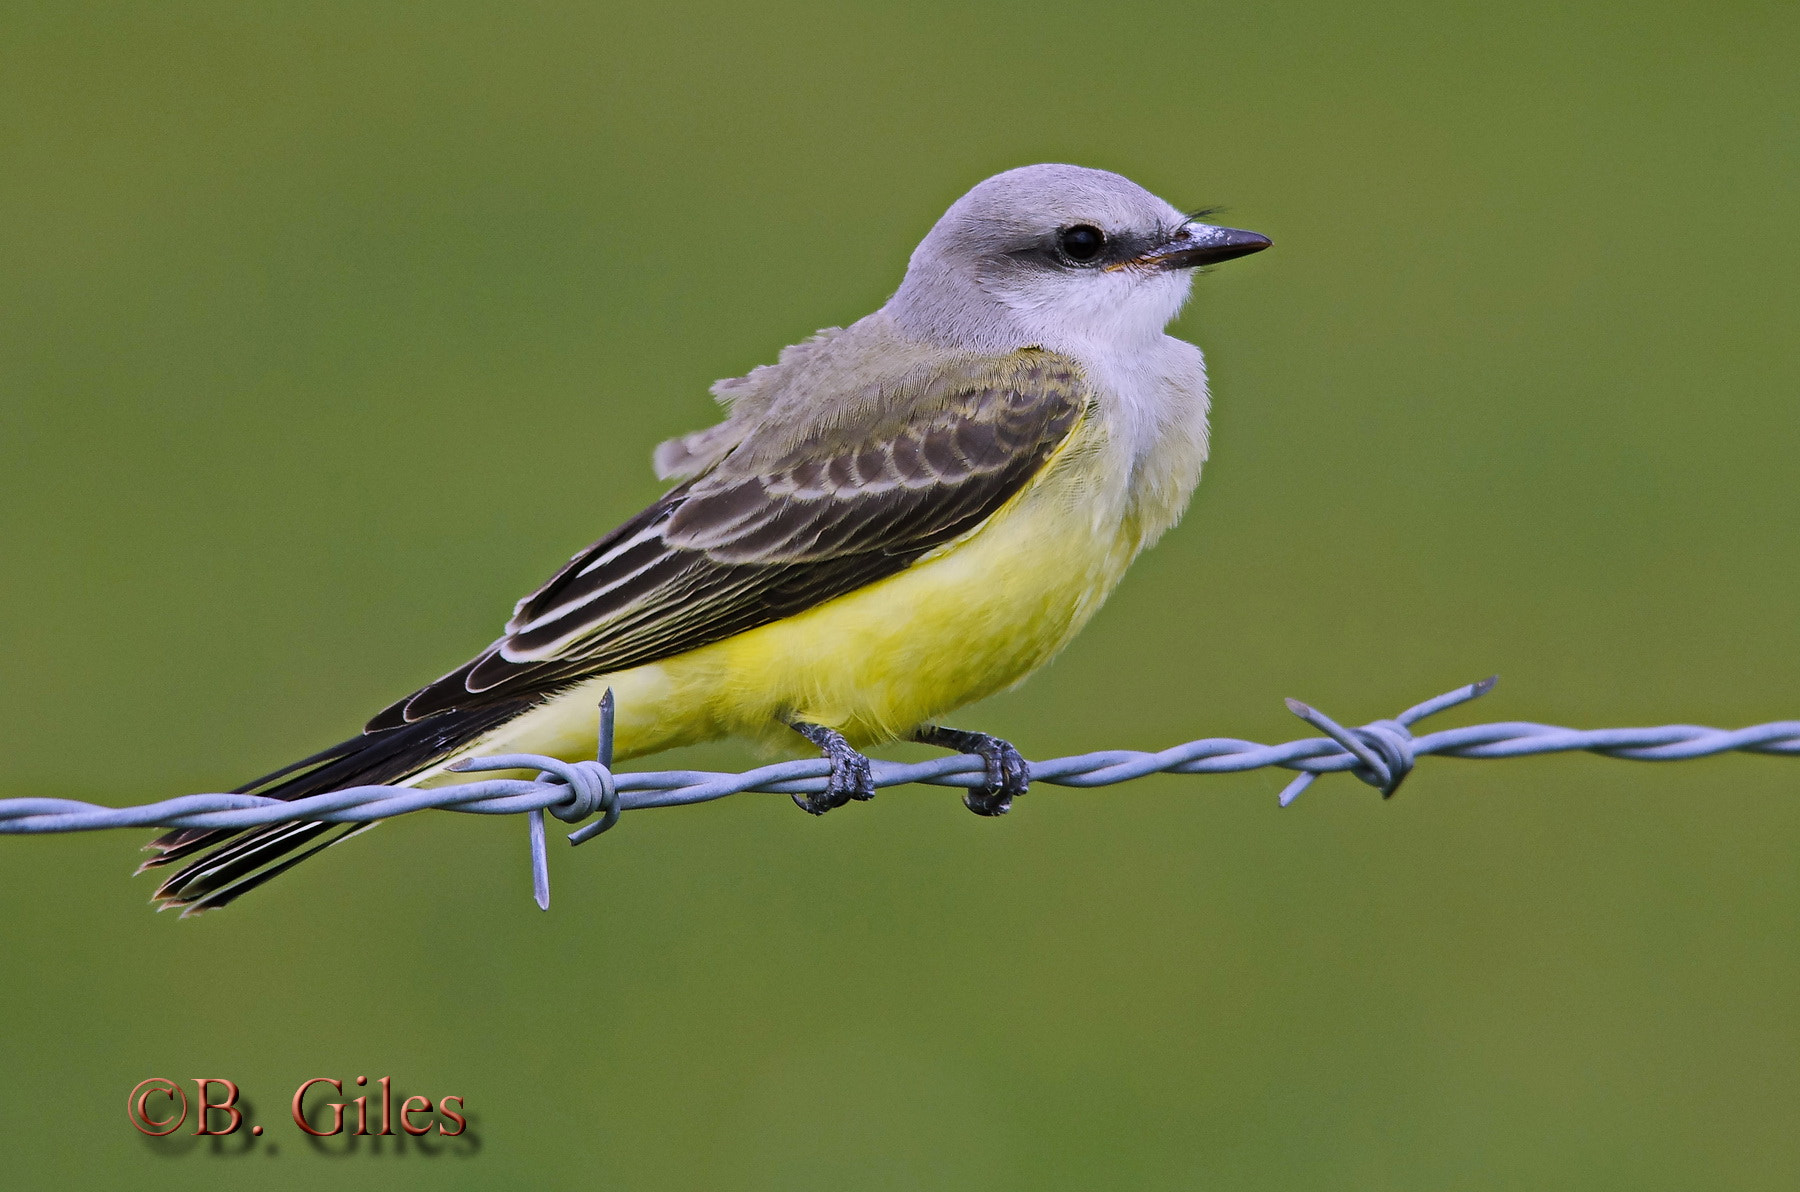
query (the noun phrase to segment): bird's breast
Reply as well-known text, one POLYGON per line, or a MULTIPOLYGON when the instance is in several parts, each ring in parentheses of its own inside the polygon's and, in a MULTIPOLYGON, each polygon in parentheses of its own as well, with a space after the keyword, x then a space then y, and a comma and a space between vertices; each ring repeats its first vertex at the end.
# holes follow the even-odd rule
POLYGON ((1149 545, 1181 518, 1197 484, 1207 455, 1209 398, 1203 356, 1193 344, 1160 335, 1154 341, 1126 346, 1109 345, 1090 349, 1077 357, 1095 386, 1100 414, 1109 424, 1104 436, 1113 466, 1121 475, 1122 517, 1131 524, 1142 545, 1149 545))

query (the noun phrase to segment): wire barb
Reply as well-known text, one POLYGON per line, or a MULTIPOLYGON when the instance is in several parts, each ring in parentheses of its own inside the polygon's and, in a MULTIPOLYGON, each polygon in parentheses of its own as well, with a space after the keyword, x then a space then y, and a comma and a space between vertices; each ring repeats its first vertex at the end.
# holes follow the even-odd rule
MULTIPOLYGON (((697 771, 613 772, 615 705, 610 689, 600 703, 596 761, 571 762, 531 753, 462 759, 446 768, 458 774, 508 771, 536 773, 531 779, 501 777, 430 787, 359 786, 288 801, 243 794, 199 794, 117 809, 63 798, 0 799, 0 835, 24 835, 120 828, 193 828, 238 830, 285 822, 365 823, 430 808, 478 814, 526 814, 535 901, 547 911, 550 893, 544 812, 579 827, 568 836, 576 845, 616 826, 623 812, 702 803, 745 792, 818 793, 828 782, 829 761, 814 759, 778 763, 735 774, 697 771)), ((1480 724, 1414 736, 1412 725, 1492 691, 1497 679, 1492 677, 1415 705, 1395 717, 1348 729, 1308 704, 1289 699, 1289 710, 1326 735, 1271 745, 1231 738, 1206 738, 1156 752, 1102 751, 1029 763, 1032 782, 1081 788, 1113 785, 1157 773, 1216 774, 1280 767, 1299 772, 1280 794, 1280 806, 1288 806, 1321 774, 1347 771, 1390 798, 1424 756, 1491 759, 1580 751, 1635 761, 1676 761, 1734 752, 1800 757, 1800 721, 1780 721, 1734 730, 1689 725, 1583 730, 1526 722, 1480 724)), ((988 781, 984 759, 964 753, 916 763, 872 762, 872 779, 877 788, 914 783, 960 788, 978 788, 988 781)))

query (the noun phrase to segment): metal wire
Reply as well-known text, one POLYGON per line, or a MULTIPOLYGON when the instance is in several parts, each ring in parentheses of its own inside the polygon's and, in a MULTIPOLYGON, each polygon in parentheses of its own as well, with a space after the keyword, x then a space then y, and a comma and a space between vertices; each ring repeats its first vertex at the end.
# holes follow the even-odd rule
MULTIPOLYGON (((196 794, 133 807, 113 808, 68 799, 26 798, 0 800, 0 834, 38 834, 118 828, 249 828, 290 821, 367 822, 430 808, 480 814, 527 814, 536 902, 547 910, 550 896, 543 816, 546 811, 568 824, 600 816, 567 836, 580 845, 614 826, 624 811, 697 804, 749 791, 808 795, 824 791, 831 764, 822 758, 790 761, 736 773, 685 770, 612 773, 613 700, 609 690, 600 705, 597 761, 572 763, 541 755, 521 754, 465 759, 448 768, 460 773, 535 769, 535 779, 492 779, 428 788, 363 785, 289 801, 244 794, 196 794)), ((1346 771, 1390 797, 1423 755, 1487 759, 1579 751, 1637 761, 1681 761, 1733 751, 1800 757, 1800 721, 1780 721, 1734 730, 1689 725, 1583 730, 1519 721, 1477 725, 1414 736, 1410 725, 1487 693, 1498 680, 1492 677, 1423 702, 1394 717, 1349 729, 1296 699, 1287 701, 1291 711, 1326 734, 1271 746, 1228 737, 1197 740, 1152 753, 1122 750, 1101 751, 1029 763, 1031 782, 1085 788, 1111 785, 1158 773, 1215 774, 1279 767, 1300 772, 1278 796, 1287 807, 1321 774, 1346 771)), ((912 783, 969 788, 986 785, 985 762, 973 755, 952 755, 917 763, 871 762, 876 788, 912 783)))

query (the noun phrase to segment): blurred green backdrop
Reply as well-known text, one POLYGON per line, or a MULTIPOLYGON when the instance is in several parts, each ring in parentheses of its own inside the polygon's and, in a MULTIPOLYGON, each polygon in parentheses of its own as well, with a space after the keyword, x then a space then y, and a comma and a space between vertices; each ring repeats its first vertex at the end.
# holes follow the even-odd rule
MULTIPOLYGON (((1278 247, 1204 278, 1179 330, 1208 349, 1216 388, 1215 456, 1194 509, 1055 668, 965 717, 1038 755, 1220 735, 1291 738, 1290 693, 1357 723, 1498 669, 1504 686, 1461 719, 1740 724, 1800 714, 1797 278, 1800 274, 1800 13, 1791 5, 967 5, 395 4, 8 4, 0 19, 0 791, 128 802, 228 786, 351 732, 369 712, 484 645, 521 591, 654 494, 650 446, 712 418, 706 384, 883 301, 918 236, 972 182, 1013 164, 1060 159, 1120 170, 1181 205, 1222 204, 1278 247)), ((1278 814, 1279 775, 1154 780, 1102 793, 1037 790, 1006 820, 977 821, 949 793, 904 789, 815 822, 773 797, 632 817, 603 843, 554 854, 554 912, 530 906, 522 824, 421 815, 336 850, 226 913, 184 923, 147 913, 134 833, 0 842, 0 1136, 11 1186, 715 1188, 1792 1188, 1800 1178, 1800 766, 1750 757, 1655 767, 1574 757, 1501 763, 1428 762, 1392 804, 1342 777, 1278 814), (284 1118, 300 1079, 361 1074, 467 1100, 477 1147, 314 1152, 284 1118), (255 1146, 148 1145, 122 1119, 125 1090, 146 1076, 236 1078, 270 1130, 255 1146)), ((722 746, 684 760, 737 767, 748 755, 722 746)))

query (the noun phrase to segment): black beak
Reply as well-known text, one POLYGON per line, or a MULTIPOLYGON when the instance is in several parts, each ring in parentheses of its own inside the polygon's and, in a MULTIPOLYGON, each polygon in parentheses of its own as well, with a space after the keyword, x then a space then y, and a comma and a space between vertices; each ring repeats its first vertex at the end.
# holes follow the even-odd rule
POLYGON ((1270 247, 1271 242, 1267 237, 1254 232, 1191 222, 1183 225, 1174 237, 1160 246, 1133 259, 1129 264, 1165 270, 1189 268, 1217 263, 1252 254, 1270 247))

